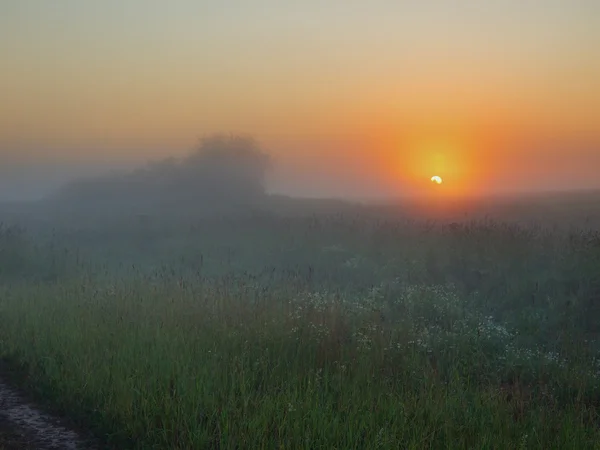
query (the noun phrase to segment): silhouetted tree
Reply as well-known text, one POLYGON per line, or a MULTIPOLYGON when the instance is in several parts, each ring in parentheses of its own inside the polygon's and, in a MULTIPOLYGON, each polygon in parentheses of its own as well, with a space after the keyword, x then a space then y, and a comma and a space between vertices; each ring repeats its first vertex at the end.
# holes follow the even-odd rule
POLYGON ((230 135, 214 135, 201 140, 199 148, 182 161, 183 177, 190 185, 194 194, 200 198, 208 197, 217 200, 235 199, 239 200, 258 197, 264 195, 265 189, 264 185, 266 174, 270 166, 269 156, 262 152, 255 140, 249 137, 230 135))
POLYGON ((125 174, 115 174, 71 183, 59 192, 57 200, 65 200, 72 204, 101 209, 144 209, 167 206, 174 207, 210 209, 223 206, 244 204, 262 197, 265 193, 265 178, 270 165, 270 158, 260 148, 256 141, 250 137, 231 135, 213 135, 201 139, 198 148, 181 160, 170 158, 148 164, 144 167, 125 174))

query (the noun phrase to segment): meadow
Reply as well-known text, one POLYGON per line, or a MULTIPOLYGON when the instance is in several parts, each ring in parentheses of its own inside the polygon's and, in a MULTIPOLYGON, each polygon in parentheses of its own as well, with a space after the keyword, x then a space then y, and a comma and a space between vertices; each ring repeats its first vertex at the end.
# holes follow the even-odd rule
POLYGON ((91 220, 11 214, 0 230, 0 349, 5 375, 45 406, 95 434, 108 448, 165 449, 359 449, 382 448, 565 449, 600 448, 600 225, 600 195, 572 200, 531 200, 485 207, 479 215, 431 218, 389 209, 342 205, 330 206, 275 207, 220 216, 131 215, 91 220))

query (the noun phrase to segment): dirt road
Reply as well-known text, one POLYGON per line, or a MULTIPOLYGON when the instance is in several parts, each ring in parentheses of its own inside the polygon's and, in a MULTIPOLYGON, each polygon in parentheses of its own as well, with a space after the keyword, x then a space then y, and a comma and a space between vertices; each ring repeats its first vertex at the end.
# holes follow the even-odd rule
POLYGON ((15 449, 28 449, 51 450, 57 449, 66 450, 78 450, 82 449, 89 450, 94 448, 80 436, 80 434, 64 425, 59 419, 43 412, 31 403, 25 400, 19 392, 0 380, 0 449, 10 450, 15 449))

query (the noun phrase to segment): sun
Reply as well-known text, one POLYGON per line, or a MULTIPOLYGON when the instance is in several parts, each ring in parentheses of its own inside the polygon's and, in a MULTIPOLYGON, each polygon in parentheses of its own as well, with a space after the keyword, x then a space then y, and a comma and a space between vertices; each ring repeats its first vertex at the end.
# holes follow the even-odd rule
POLYGON ((436 175, 436 176, 431 177, 431 181, 436 184, 442 184, 443 181, 441 177, 436 175))

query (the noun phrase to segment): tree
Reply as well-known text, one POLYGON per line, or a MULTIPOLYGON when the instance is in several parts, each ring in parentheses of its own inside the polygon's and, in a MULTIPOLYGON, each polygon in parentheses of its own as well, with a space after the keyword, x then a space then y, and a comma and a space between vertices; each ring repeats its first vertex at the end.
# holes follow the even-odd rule
POLYGON ((182 161, 185 177, 195 187, 194 191, 202 197, 206 196, 217 197, 221 199, 229 198, 234 199, 244 199, 264 195, 266 175, 271 165, 271 161, 268 155, 262 152, 256 141, 251 137, 231 135, 214 135, 202 139, 197 150, 182 161))
POLYGON ((212 135, 201 140, 198 148, 185 158, 178 160, 171 158, 148 164, 129 173, 108 175, 94 179, 81 180, 71 183, 59 192, 56 198, 64 200, 78 208, 91 208, 95 210, 142 210, 168 208, 198 209, 210 210, 224 206, 238 206, 255 200, 265 195, 265 187, 266 175, 271 163, 269 156, 261 151, 256 141, 250 137, 231 135, 212 135))

